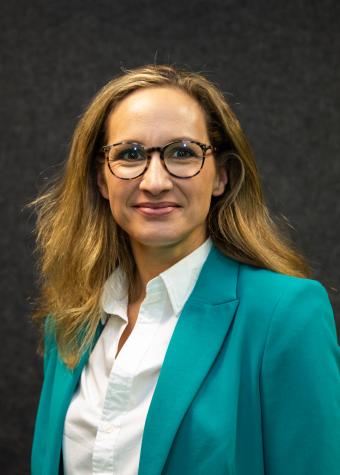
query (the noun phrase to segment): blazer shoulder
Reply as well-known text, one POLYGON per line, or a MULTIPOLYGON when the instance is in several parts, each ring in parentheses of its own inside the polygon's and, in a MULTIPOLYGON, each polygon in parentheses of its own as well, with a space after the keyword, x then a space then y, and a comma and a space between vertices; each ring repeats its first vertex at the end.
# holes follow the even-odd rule
POLYGON ((280 273, 267 269, 260 268, 253 266, 241 263, 240 267, 238 287, 239 293, 241 295, 250 293, 266 299, 277 300, 280 296, 292 294, 291 295, 308 292, 320 295, 323 298, 329 299, 328 294, 324 286, 318 280, 302 277, 292 276, 280 273))
POLYGON ((48 314, 45 318, 44 327, 44 346, 43 350, 44 362, 44 374, 46 374, 47 368, 51 366, 51 362, 54 361, 53 367, 55 367, 55 362, 58 358, 58 351, 56 339, 55 326, 54 318, 52 314, 48 314))
POLYGON ((241 314, 248 329, 251 332, 260 327, 265 334, 271 325, 274 317, 276 322, 281 322, 284 331, 289 328, 295 328, 300 325, 305 325, 310 320, 324 319, 334 333, 335 324, 334 315, 328 294, 324 286, 317 280, 286 275, 266 269, 258 268, 244 264, 240 264, 237 292, 241 314))

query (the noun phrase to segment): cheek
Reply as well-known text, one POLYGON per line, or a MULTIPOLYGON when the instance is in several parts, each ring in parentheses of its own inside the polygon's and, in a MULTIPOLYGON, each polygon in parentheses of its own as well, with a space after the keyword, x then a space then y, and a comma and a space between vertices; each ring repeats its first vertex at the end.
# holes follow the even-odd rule
POLYGON ((208 214, 210 208, 212 192, 211 186, 209 182, 202 180, 199 186, 196 187, 194 192, 189 195, 190 199, 189 203, 193 216, 201 220, 206 218, 208 214))
POLYGON ((109 200, 111 212, 114 218, 118 223, 121 218, 126 212, 126 202, 128 198, 129 194, 127 193, 128 187, 122 187, 120 183, 111 183, 109 187, 109 200))

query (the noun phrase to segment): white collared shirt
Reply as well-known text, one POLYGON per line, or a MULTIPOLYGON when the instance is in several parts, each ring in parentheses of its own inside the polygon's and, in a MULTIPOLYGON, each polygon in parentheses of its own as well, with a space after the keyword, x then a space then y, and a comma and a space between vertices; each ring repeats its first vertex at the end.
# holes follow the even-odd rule
POLYGON ((165 355, 180 313, 196 282, 201 269, 209 253, 212 243, 209 237, 200 247, 168 269, 147 283, 145 298, 141 305, 136 323, 127 340, 116 357, 118 342, 128 322, 127 309, 128 300, 126 283, 124 277, 119 269, 115 270, 105 283, 102 296, 103 320, 105 326, 81 375, 80 382, 71 402, 65 419, 63 441, 63 459, 65 475, 87 475, 91 474, 110 475, 137 475, 144 427, 147 414, 165 355))

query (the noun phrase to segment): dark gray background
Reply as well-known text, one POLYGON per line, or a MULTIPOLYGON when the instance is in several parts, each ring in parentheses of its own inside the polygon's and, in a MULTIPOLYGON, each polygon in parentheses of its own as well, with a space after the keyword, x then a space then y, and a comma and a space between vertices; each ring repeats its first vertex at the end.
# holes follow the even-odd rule
POLYGON ((25 1, 2 2, 0 17, 1 53, 1 212, 1 266, 2 340, 0 349, 1 375, 0 473, 5 474, 27 473, 34 420, 42 377, 41 359, 35 354, 36 332, 29 319, 33 299, 36 294, 32 231, 35 219, 22 209, 65 158, 73 129, 80 114, 98 89, 119 72, 122 66, 129 68, 156 61, 175 63, 204 73, 224 91, 241 122, 255 151, 269 206, 276 215, 284 215, 289 221, 293 240, 315 269, 315 277, 326 286, 336 313, 340 310, 339 283, 340 182, 339 137, 340 112, 339 101, 339 2, 335 0, 263 1, 224 0, 175 2, 125 1, 25 1))

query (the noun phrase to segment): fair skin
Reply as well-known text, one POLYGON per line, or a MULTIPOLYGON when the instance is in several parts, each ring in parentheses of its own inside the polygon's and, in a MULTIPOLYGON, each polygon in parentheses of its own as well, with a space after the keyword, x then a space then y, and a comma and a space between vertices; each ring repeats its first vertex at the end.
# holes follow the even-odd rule
MULTIPOLYGON (((147 282, 200 246, 207 239, 206 220, 212 197, 223 194, 227 181, 226 169, 217 170, 212 152, 208 151, 202 171, 196 176, 186 180, 175 178, 166 172, 159 157, 159 153, 154 151, 149 167, 143 176, 129 181, 122 180, 112 175, 106 163, 97 176, 98 187, 103 197, 109 201, 113 218, 129 236, 138 272, 137 279, 139 297, 129 304, 129 319, 134 324, 137 317, 140 304, 144 298, 147 282), (163 206, 164 210, 160 212, 154 210, 154 206, 163 206)), ((107 122, 107 145, 126 140, 138 142, 147 147, 162 146, 180 137, 190 140, 196 140, 210 145, 204 113, 198 103, 182 90, 166 87, 151 87, 135 91, 122 100, 109 115, 107 122)))

